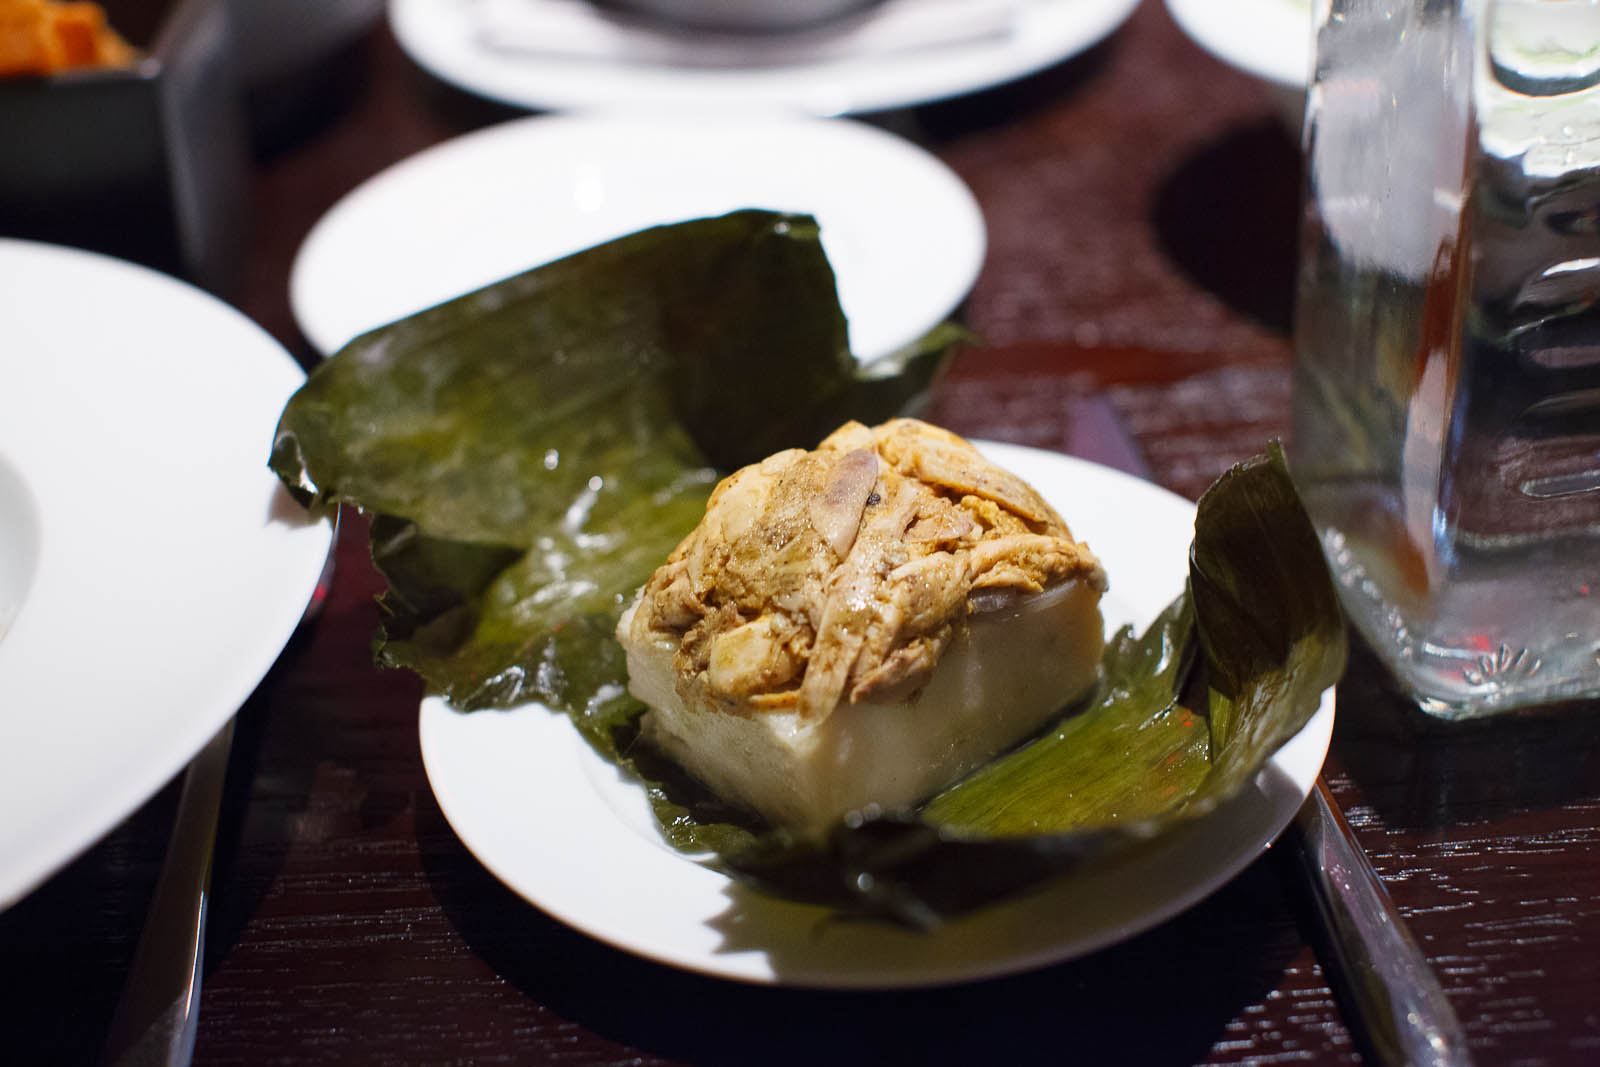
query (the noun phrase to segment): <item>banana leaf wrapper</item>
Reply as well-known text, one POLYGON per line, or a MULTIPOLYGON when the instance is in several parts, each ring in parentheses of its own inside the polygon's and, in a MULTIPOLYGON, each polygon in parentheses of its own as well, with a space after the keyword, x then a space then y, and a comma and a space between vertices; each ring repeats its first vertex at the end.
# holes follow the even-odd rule
POLYGON ((362 335, 317 367, 284 408, 269 463, 295 496, 314 509, 350 504, 371 515, 373 559, 388 581, 377 651, 380 662, 414 669, 458 708, 508 707, 536 699, 561 708, 596 699, 622 660, 609 638, 622 603, 698 520, 719 472, 785 448, 812 444, 849 415, 874 421, 907 411, 924 395, 965 330, 942 325, 917 343, 862 366, 851 354, 833 275, 812 217, 752 210, 638 232, 520 274, 362 335))
POLYGON ((718 476, 787 446, 809 447, 847 418, 871 423, 912 410, 965 332, 943 327, 904 351, 863 366, 851 356, 831 272, 813 218, 753 210, 642 231, 497 283, 359 337, 314 371, 284 410, 269 462, 288 488, 311 508, 357 507, 371 516, 372 558, 387 581, 375 651, 379 663, 412 669, 461 713, 535 703, 568 715, 590 744, 645 785, 668 840, 757 888, 854 914, 925 928, 1147 840, 1235 795, 1312 713, 1343 667, 1344 629, 1319 547, 1276 448, 1227 474, 1201 501, 1188 586, 1146 633, 1114 635, 1098 693, 1038 737, 910 812, 860 812, 819 840, 768 828, 724 803, 637 741, 642 706, 627 693, 625 659, 612 633, 629 597, 698 521, 718 476))
POLYGON ((768 832, 725 859, 737 875, 774 893, 926 928, 1089 863, 1148 842, 1186 822, 1207 815, 1248 786, 1266 763, 1315 714, 1323 691, 1343 675, 1347 633, 1317 537, 1293 486, 1280 448, 1274 441, 1265 452, 1229 470, 1199 500, 1186 589, 1141 636, 1125 627, 1108 642, 1099 691, 1084 706, 1068 711, 1053 727, 909 812, 860 814, 817 841, 768 832))

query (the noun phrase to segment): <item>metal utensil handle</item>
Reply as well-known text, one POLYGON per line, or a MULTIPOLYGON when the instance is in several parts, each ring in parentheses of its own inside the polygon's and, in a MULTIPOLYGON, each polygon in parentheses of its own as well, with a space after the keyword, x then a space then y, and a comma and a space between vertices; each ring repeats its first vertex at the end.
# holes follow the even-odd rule
POLYGON ((1471 1062, 1464 1033, 1429 964, 1388 895, 1320 776, 1295 821, 1304 845, 1298 857, 1344 980, 1344 990, 1365 1028, 1373 1055, 1383 1064, 1429 1067, 1467 1067, 1471 1062))
POLYGON ((193 1057, 204 954, 205 922, 216 831, 233 730, 232 718, 193 759, 184 780, 167 855, 103 1053, 103 1063, 119 1067, 187 1065, 193 1057))

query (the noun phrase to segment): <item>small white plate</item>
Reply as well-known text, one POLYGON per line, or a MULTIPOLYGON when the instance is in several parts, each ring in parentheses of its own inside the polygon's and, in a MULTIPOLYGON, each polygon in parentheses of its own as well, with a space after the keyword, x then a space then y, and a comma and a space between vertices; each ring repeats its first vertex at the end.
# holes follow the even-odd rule
MULTIPOLYGON (((903 988, 993 977, 1075 957, 1132 936, 1198 902, 1254 860, 1288 823, 1310 790, 1328 749, 1333 719, 1333 689, 1308 725, 1272 758, 1252 787, 1205 818, 1165 835, 1153 846, 921 935, 875 924, 826 922, 823 909, 759 896, 672 850, 656 832, 644 793, 591 750, 563 716, 535 706, 504 712, 457 713, 435 697, 422 704, 419 731, 426 770, 442 811, 467 848, 508 886, 555 918, 618 948, 680 968, 752 983, 834 988, 903 988)), ((1093 463, 1019 446, 982 443, 984 453, 1033 483, 1102 559, 1112 582, 1103 606, 1108 627, 1148 624, 1183 587, 1195 505, 1160 488, 1093 463)))
POLYGON ((1281 118, 1298 137, 1307 86, 1313 68, 1314 24, 1309 0, 1166 0, 1167 9, 1175 22, 1195 42, 1222 61, 1267 83, 1281 118))
POLYGON ((817 217, 857 356, 874 359, 916 339, 949 316, 971 288, 983 263, 987 233, 977 201, 958 176, 936 158, 897 137, 856 121, 793 117, 669 119, 593 115, 527 117, 468 134, 408 158, 357 187, 318 221, 297 254, 290 278, 291 305, 303 333, 326 355, 366 331, 521 271, 646 227, 753 207, 807 213, 817 217))
POLYGON ((245 317, 204 292, 159 273, 111 258, 48 245, 0 238, 0 381, 0 602, 0 671, 0 909, 13 903, 152 797, 238 709, 277 658, 313 594, 331 543, 329 524, 309 521, 266 467, 279 412, 305 375, 279 344, 245 317))
POLYGON ((873 359, 915 340, 950 316, 979 276, 988 238, 978 201, 953 170, 919 148, 864 123, 828 118, 644 118, 621 115, 542 115, 502 123, 427 149, 362 183, 313 226, 290 271, 290 301, 302 332, 327 355, 357 335, 503 278, 649 226, 754 208, 813 214, 818 219, 856 356, 873 359))
POLYGON ((915 106, 1015 80, 1075 56, 1113 33, 1137 7, 1138 0, 891 0, 829 29, 770 45, 742 60, 731 57, 729 39, 706 33, 675 33, 624 22, 581 0, 389 0, 389 21, 402 47, 423 68, 459 88, 512 105, 547 111, 612 105, 659 110, 783 110, 829 116, 915 106))

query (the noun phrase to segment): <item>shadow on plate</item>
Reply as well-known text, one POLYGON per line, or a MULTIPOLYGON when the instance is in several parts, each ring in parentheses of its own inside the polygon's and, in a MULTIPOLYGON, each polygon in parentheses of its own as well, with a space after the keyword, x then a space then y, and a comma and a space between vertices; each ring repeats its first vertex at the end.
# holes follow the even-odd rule
POLYGON ((1085 958, 1016 976, 927 989, 885 992, 790 989, 746 984, 676 970, 608 947, 551 919, 501 884, 457 840, 430 794, 417 798, 418 847, 436 898, 469 949, 534 1002, 526 1019, 498 1018, 497 1025, 549 1025, 547 1011, 620 1046, 703 1067, 755 1063, 778 1065, 913 1063, 931 1065, 1034 1061, 1068 1056, 1088 1062, 1185 1063, 1200 1061, 1225 1034, 1226 1025, 1280 984, 1303 944, 1273 868, 1260 861, 1198 906, 1136 938, 1085 958), (1273 931, 1265 940, 1257 933, 1265 924, 1273 931))
POLYGON ((1195 282, 1236 311, 1281 334, 1289 334, 1294 296, 1301 175, 1301 152, 1280 121, 1269 119, 1229 130, 1184 161, 1164 182, 1153 205, 1155 225, 1160 241, 1175 263, 1195 282))

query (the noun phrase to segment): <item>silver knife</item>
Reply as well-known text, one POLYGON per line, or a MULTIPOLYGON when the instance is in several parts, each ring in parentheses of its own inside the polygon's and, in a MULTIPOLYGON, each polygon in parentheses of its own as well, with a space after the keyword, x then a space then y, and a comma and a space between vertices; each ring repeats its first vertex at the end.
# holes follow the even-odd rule
POLYGON ((106 1067, 177 1067, 191 1062, 198 1017, 213 850, 234 725, 232 717, 194 759, 185 775, 168 851, 125 988, 101 1056, 106 1067))
POLYGON ((1330 983, 1338 980, 1351 1012, 1359 1019, 1372 1056, 1382 1065, 1417 1067, 1466 1067, 1471 1061, 1464 1032, 1435 975, 1381 883, 1320 775, 1287 837, 1297 841, 1296 859, 1307 883, 1337 967, 1328 969, 1330 983))

